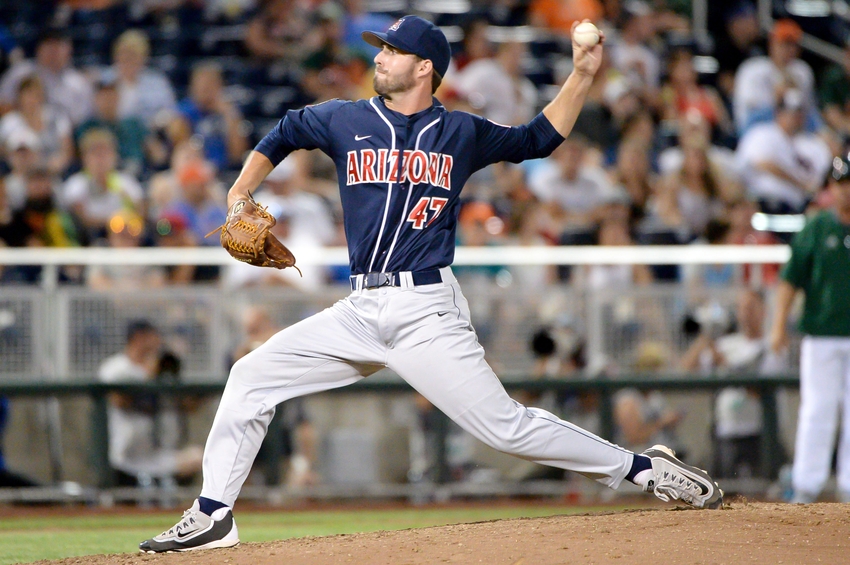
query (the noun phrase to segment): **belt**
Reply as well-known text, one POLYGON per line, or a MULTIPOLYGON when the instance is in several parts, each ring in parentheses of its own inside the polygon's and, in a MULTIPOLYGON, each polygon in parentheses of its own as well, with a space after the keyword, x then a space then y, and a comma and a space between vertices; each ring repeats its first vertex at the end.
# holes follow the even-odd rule
POLYGON ((433 270, 415 271, 387 272, 376 272, 365 274, 354 275, 350 277, 350 282, 352 291, 368 289, 373 289, 386 286, 407 288, 415 286, 434 284, 444 282, 443 274, 440 269, 431 269, 433 270))

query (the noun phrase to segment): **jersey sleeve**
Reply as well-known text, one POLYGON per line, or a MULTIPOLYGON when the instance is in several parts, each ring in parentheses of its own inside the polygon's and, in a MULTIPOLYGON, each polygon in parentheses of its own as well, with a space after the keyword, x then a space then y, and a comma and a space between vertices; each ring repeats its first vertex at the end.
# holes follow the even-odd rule
POLYGON ((289 110, 284 117, 255 147, 255 151, 263 154, 276 166, 290 153, 299 149, 319 149, 328 154, 333 137, 331 123, 334 114, 345 102, 337 99, 295 110, 289 110))
POLYGON ((803 229, 794 236, 791 242, 791 256, 788 262, 784 266, 781 272, 781 278, 796 288, 805 288, 811 272, 814 253, 816 237, 815 238, 816 221, 810 221, 803 229))
POLYGON ((480 169, 497 162, 506 161, 517 163, 529 159, 547 157, 564 141, 564 137, 559 134, 545 116, 541 112, 527 124, 513 127, 501 125, 478 116, 473 116, 476 138, 475 150, 473 158, 473 166, 474 170, 480 169))

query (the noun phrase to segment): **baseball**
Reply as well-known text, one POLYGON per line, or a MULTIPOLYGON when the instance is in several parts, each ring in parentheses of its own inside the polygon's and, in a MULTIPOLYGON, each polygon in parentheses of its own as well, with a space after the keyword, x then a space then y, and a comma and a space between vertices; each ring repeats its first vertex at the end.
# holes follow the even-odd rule
POLYGON ((598 43, 600 38, 598 28, 592 23, 588 22, 584 22, 575 27, 572 37, 573 39, 578 45, 590 48, 594 46, 598 43))

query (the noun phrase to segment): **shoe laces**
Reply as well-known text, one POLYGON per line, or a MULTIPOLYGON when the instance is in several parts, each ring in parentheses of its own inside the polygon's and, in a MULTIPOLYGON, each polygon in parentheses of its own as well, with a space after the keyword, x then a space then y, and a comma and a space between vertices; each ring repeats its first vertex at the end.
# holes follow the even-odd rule
POLYGON ((161 534, 163 536, 170 536, 180 532, 182 530, 188 529, 196 523, 195 516, 197 511, 192 508, 185 510, 180 520, 172 527, 161 534))

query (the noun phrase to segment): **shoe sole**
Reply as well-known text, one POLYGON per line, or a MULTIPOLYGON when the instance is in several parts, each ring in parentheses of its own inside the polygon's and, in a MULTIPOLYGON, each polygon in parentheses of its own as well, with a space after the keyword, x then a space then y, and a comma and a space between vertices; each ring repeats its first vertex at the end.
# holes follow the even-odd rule
POLYGON ((675 457, 675 453, 668 447, 661 445, 656 445, 643 452, 643 455, 651 458, 656 457, 662 458, 669 463, 703 479, 707 483, 711 484, 719 496, 716 501, 707 500, 702 507, 696 508, 713 509, 718 509, 722 508, 724 494, 722 490, 706 471, 693 466, 687 465, 675 457))
POLYGON ((197 550, 216 549, 234 547, 240 545, 240 540, 217 540, 200 546, 162 551, 146 550, 140 550, 140 553, 149 554, 172 553, 177 553, 193 551, 197 550))

